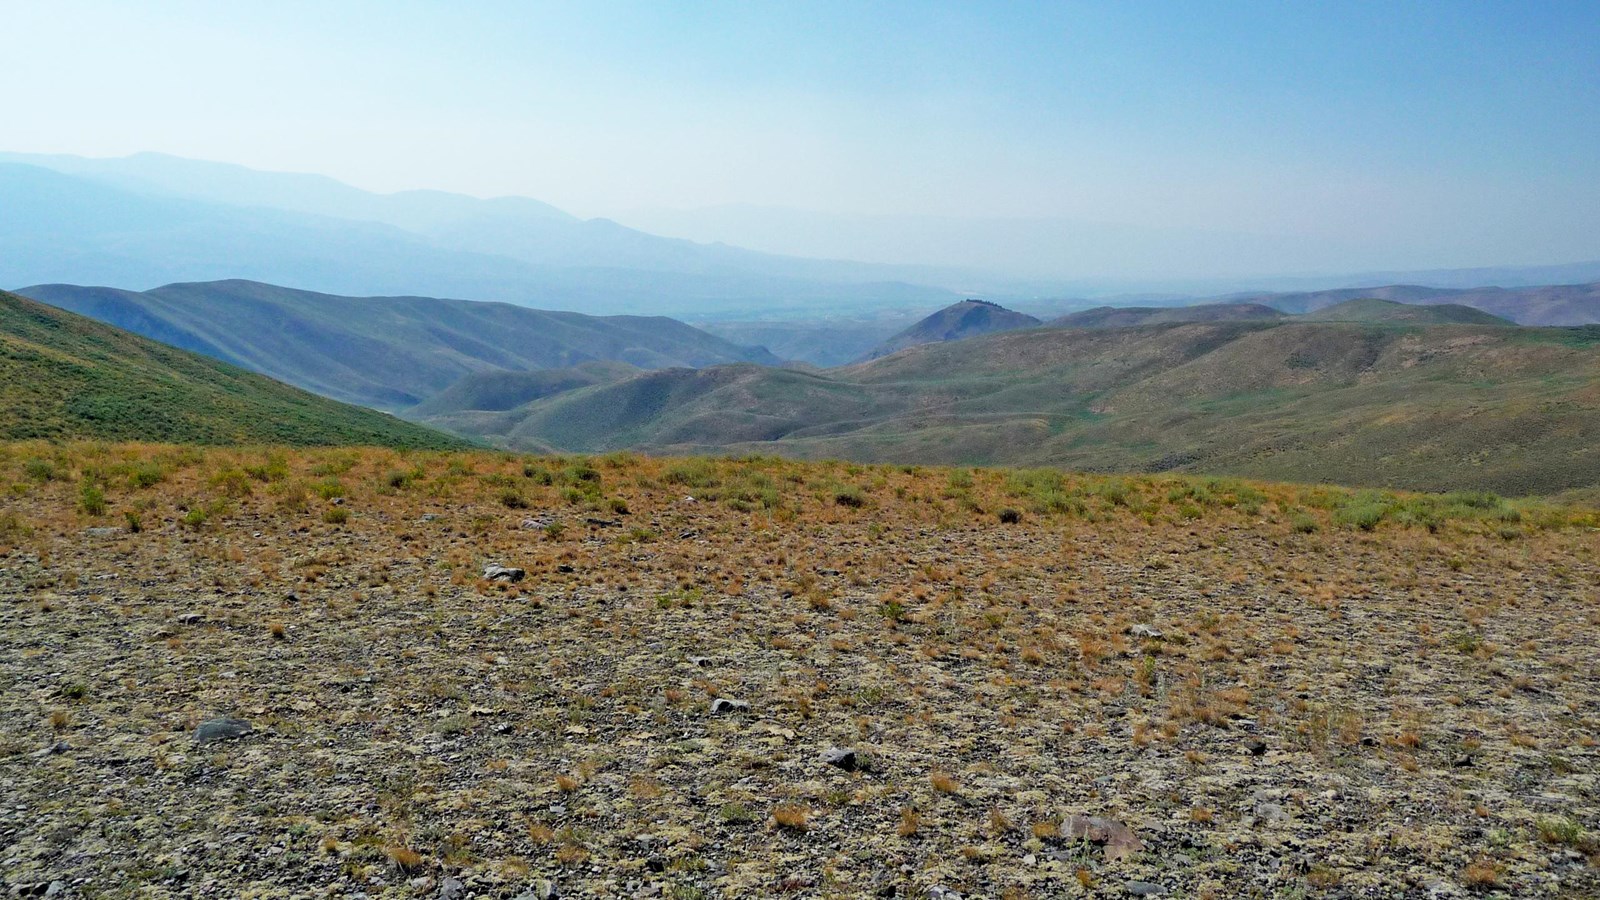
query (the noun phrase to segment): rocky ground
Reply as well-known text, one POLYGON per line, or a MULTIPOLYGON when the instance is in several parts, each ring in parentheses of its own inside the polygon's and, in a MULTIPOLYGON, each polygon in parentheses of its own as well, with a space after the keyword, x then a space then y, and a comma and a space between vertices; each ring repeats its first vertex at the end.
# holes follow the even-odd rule
POLYGON ((77 897, 1316 897, 1599 896, 1600 535, 1589 512, 1471 497, 1424 516, 1404 497, 1190 479, 1111 479, 819 464, 396 454, 385 451, 199 451, 159 447, 9 445, 0 458, 0 878, 10 895, 77 897))

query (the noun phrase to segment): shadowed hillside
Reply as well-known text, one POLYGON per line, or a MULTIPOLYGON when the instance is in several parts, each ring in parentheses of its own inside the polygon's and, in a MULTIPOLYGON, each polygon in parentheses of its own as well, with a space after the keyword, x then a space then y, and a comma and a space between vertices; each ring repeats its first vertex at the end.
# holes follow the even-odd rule
POLYGON ((47 284, 22 290, 28 296, 182 348, 212 356, 334 398, 392 410, 404 409, 445 389, 467 374, 486 371, 565 368, 596 360, 613 360, 644 368, 707 365, 739 361, 779 362, 765 350, 740 346, 664 317, 606 316, 535 310, 509 304, 413 297, 354 298, 328 295, 245 281, 173 284, 146 292, 47 284))
POLYGON ((1216 472, 1275 478, 1434 489, 1485 488, 1508 493, 1551 492, 1600 484, 1600 389, 1600 329, 1530 329, 1475 325, 1430 327, 1291 321, 1199 323, 1119 329, 1037 329, 917 347, 868 363, 815 375, 742 366, 667 370, 564 393, 486 417, 471 432, 511 446, 549 446, 588 451, 633 447, 703 452, 777 452, 800 457, 936 463, 1051 464, 1087 470, 1216 472))
POLYGON ((0 438, 78 438, 205 443, 272 443, 306 445, 363 444, 444 449, 465 445, 458 439, 376 412, 322 398, 233 366, 161 344, 13 294, 0 292, 0 438))

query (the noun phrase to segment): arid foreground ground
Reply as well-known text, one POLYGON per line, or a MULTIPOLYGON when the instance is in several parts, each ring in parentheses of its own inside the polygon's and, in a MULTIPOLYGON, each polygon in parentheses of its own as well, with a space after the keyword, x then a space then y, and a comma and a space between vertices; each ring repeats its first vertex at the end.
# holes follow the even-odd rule
POLYGON ((1131 479, 815 464, 408 454, 379 451, 200 451, 177 448, 37 445, 0 447, 0 870, 6 894, 119 897, 1061 897, 1094 896, 1257 897, 1600 896, 1597 850, 1600 713, 1600 569, 1594 513, 1468 496, 1439 499, 1194 479, 1131 479), (248 721, 248 734, 211 740, 218 716, 248 721), (489 564, 526 569, 523 581, 484 579, 489 564))

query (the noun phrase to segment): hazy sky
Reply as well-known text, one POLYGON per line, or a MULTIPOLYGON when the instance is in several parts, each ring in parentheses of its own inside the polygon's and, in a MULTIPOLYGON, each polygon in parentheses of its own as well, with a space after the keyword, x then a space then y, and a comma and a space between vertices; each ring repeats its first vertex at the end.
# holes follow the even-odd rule
POLYGON ((0 1, 8 76, 0 80, 0 149, 106 156, 151 150, 270 169, 321 172, 369 189, 441 188, 480 195, 529 194, 585 216, 737 204, 876 216, 1048 217, 1137 229, 1200 230, 1326 242, 1332 266, 1477 265, 1600 259, 1600 2, 1534 2, 991 3, 751 2, 197 3, 0 1))

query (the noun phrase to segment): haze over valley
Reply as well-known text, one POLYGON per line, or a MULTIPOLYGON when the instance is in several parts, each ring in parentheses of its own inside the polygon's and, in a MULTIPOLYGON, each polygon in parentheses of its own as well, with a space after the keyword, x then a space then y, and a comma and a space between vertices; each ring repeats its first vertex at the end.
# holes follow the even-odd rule
POLYGON ((1600 898, 1600 44, 1600 6, 1563 0, 1534 4, 612 2, 220 4, 62 0, 0 6, 10 77, 0 81, 0 896, 59 899, 348 897, 374 900, 1176 898, 1600 898))

